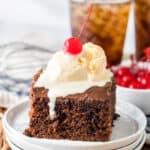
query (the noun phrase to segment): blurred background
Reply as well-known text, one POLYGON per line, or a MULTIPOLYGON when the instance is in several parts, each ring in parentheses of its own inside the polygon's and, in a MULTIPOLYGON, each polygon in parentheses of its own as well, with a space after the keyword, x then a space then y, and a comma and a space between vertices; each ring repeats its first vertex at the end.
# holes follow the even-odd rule
POLYGON ((7 43, 13 41, 23 41, 36 44, 45 47, 49 48, 54 47, 60 44, 59 42, 61 41, 70 35, 69 22, 69 14, 68 1, 66 0, 61 1, 47 0, 10 0, 0 0, 0 44, 7 43))
MULTIPOLYGON (((6 43, 14 41, 23 41, 31 43, 45 47, 49 49, 56 49, 61 47, 61 45, 65 38, 71 35, 70 25, 69 10, 69 0, 58 1, 50 0, 10 0, 0 0, 0 44, 6 43)), ((135 48, 134 47, 134 30, 133 15, 133 11, 132 9, 131 14, 130 21, 127 33, 128 37, 126 41, 125 48, 126 52, 128 52, 132 53, 135 48)))
MULTIPOLYGON (((63 43, 66 38, 71 36, 70 14, 70 4, 71 0, 60 0, 62 1, 47 0, 0 0, 0 91, 4 97, 9 93, 21 96, 25 96, 28 95, 30 83, 31 79, 33 75, 40 67, 45 65, 50 58, 53 52, 62 48, 63 43)), ((127 26, 126 38, 125 38, 123 58, 129 56, 129 54, 134 53, 135 49, 135 45, 134 14, 133 6, 132 4, 129 13, 129 22, 127 26)), ((116 28, 114 25, 114 29, 116 28)))

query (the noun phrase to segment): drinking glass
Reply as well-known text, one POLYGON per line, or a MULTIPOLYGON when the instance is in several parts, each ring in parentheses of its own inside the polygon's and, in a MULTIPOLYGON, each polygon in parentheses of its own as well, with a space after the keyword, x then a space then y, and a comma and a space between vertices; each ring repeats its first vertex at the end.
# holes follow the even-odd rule
POLYGON ((83 43, 88 42, 92 42, 99 45, 103 47, 106 53, 108 62, 111 65, 115 65, 120 63, 122 58, 123 53, 123 49, 126 31, 128 22, 129 12, 130 12, 131 0, 71 0, 70 5, 70 15, 72 34, 74 36, 78 36, 86 16, 88 9, 90 3, 93 3, 93 9, 89 18, 89 20, 85 29, 83 33, 80 38, 81 39, 83 43))
POLYGON ((150 0, 135 0, 135 17, 136 33, 136 55, 137 59, 140 59, 143 55, 144 49, 150 46, 150 0))

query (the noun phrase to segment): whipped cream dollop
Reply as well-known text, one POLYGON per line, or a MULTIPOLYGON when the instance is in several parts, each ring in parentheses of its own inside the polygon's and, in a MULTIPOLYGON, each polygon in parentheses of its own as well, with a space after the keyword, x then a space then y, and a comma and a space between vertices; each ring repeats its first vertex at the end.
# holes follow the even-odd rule
POLYGON ((83 45, 83 49, 81 53, 77 55, 71 55, 61 51, 55 53, 52 58, 49 62, 46 68, 42 73, 37 81, 35 85, 35 87, 44 87, 49 90, 48 95, 50 100, 49 105, 50 109, 50 113, 51 119, 55 117, 55 107, 56 97, 61 96, 66 96, 71 94, 80 93, 84 92, 84 91, 93 86, 103 86, 108 82, 111 80, 112 74, 106 67, 107 63, 106 56, 103 49, 100 47, 92 43, 87 43, 83 45))

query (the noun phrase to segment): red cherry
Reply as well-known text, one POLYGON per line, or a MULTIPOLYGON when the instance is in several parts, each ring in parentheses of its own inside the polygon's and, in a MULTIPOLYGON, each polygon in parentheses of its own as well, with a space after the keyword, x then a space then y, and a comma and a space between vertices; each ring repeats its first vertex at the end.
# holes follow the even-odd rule
POLYGON ((128 84, 127 83, 123 81, 122 77, 119 78, 119 76, 116 80, 118 85, 125 87, 128 87, 128 84))
POLYGON ((146 78, 142 78, 141 83, 144 87, 145 86, 147 85, 147 81, 146 78))
MULTIPOLYGON (((147 69, 143 67, 144 68, 140 68, 138 65, 138 63, 133 57, 132 55, 131 59, 132 63, 129 67, 122 67, 122 66, 119 68, 115 70, 116 69, 112 70, 116 79, 118 85, 125 87, 127 87, 135 89, 150 89, 150 71, 149 71, 147 67, 147 69)), ((149 61, 150 59, 150 47, 145 50, 145 58, 148 58, 145 60, 149 61)))
POLYGON ((82 50, 82 44, 80 40, 81 39, 79 39, 76 37, 72 37, 68 39, 64 42, 64 51, 70 54, 75 55, 79 54, 82 50))
POLYGON ((141 85, 145 88, 150 88, 150 76, 148 76, 144 77, 141 81, 141 85))
POLYGON ((150 89, 150 80, 149 80, 147 85, 146 88, 146 89, 150 89))
POLYGON ((140 86, 140 82, 139 84, 135 79, 134 82, 133 80, 129 86, 129 88, 136 89, 142 89, 141 84, 140 86))
POLYGON ((137 75, 137 80, 141 85, 143 88, 144 89, 149 87, 150 85, 150 74, 148 70, 144 69, 142 70, 140 70, 137 75))
POLYGON ((137 76, 137 81, 140 83, 142 81, 142 77, 141 76, 137 76))
POLYGON ((130 75, 125 75, 122 77, 122 81, 128 84, 129 83, 133 80, 133 77, 130 75))
POLYGON ((146 72, 146 70, 144 69, 140 69, 137 74, 138 77, 142 77, 145 76, 146 72))
POLYGON ((150 60, 150 47, 149 47, 144 50, 144 51, 146 59, 150 60))
POLYGON ((150 72, 148 77, 147 84, 147 88, 149 88, 150 90, 150 72))
POLYGON ((128 67, 122 67, 117 70, 117 75, 119 76, 121 76, 125 75, 130 74, 130 68, 128 67))

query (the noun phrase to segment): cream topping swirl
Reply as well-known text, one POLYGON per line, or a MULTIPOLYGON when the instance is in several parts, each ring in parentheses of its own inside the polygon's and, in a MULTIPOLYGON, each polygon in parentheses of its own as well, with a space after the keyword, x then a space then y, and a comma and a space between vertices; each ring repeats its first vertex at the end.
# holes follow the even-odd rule
POLYGON ((81 53, 79 55, 73 56, 63 52, 63 51, 56 52, 56 54, 54 54, 52 58, 49 62, 46 68, 40 76, 38 80, 35 85, 37 87, 44 87, 49 90, 48 97, 49 95, 50 101, 49 105, 50 109, 50 114, 51 118, 54 118, 55 114, 55 103, 56 97, 61 96, 65 96, 71 94, 80 93, 91 87, 96 85, 101 86, 105 85, 105 83, 110 81, 112 76, 112 74, 107 68, 106 70, 106 65, 107 63, 105 54, 102 48, 92 43, 87 43, 83 45, 83 49, 81 53))

